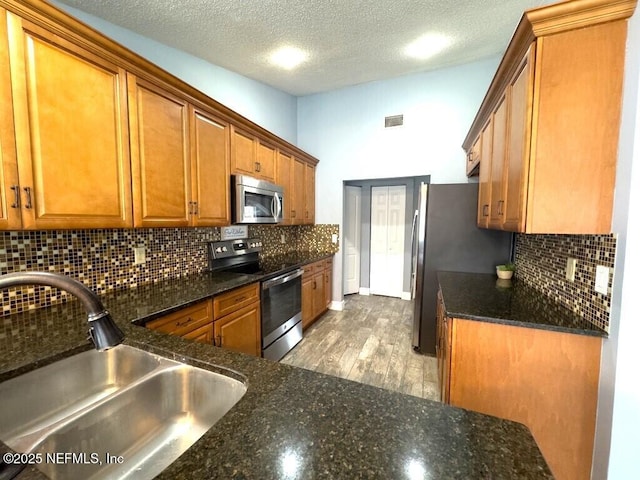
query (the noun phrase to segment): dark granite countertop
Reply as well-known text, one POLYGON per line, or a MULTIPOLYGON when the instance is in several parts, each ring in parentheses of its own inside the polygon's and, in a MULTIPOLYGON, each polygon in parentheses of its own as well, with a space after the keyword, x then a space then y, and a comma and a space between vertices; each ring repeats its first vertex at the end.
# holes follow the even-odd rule
POLYGON ((438 280, 442 293, 447 316, 475 320, 586 335, 608 337, 605 331, 539 292, 518 280, 506 281, 498 280, 494 274, 484 274, 449 272, 439 271, 438 280))
MULTIPOLYGON (((219 291, 256 280, 251 276, 206 277, 197 276, 106 296, 105 302, 126 335, 125 343, 171 358, 215 371, 223 367, 242 373, 248 388, 246 394, 224 417, 159 476, 164 479, 196 479, 207 478, 252 479, 423 478, 446 479, 546 479, 553 478, 530 432, 524 425, 349 381, 151 331, 136 325, 131 321, 144 321, 146 315, 156 315, 154 304, 165 311, 172 308, 171 303, 185 291, 191 303, 211 289, 219 291), (140 292, 138 305, 135 292, 140 292)), ((77 301, 3 319, 3 328, 0 332, 0 381, 76 352, 91 348, 86 339, 87 326, 84 313, 77 301)), ((36 469, 28 468, 18 478, 23 480, 44 478, 36 469)), ((0 451, 7 448, 0 443, 0 451)))

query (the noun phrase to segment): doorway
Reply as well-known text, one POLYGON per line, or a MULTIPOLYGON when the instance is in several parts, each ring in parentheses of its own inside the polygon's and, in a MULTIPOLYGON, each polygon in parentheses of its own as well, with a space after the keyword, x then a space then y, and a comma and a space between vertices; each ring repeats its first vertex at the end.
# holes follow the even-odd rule
POLYGON ((393 186, 372 187, 371 196, 371 246, 370 269, 370 294, 381 295, 401 298, 403 290, 405 242, 405 219, 406 189, 405 185, 393 186))
POLYGON ((360 269, 361 257, 360 253, 362 216, 361 207, 362 187, 354 186, 346 186, 345 189, 344 236, 345 253, 344 262, 344 295, 358 293, 360 288, 360 269))

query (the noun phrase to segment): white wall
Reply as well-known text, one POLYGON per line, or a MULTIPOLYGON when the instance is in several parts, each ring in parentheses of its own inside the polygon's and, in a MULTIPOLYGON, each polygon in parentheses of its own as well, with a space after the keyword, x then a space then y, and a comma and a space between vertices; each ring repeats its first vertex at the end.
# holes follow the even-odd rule
POLYGON ((198 89, 212 98, 289 142, 296 144, 297 122, 297 112, 296 97, 266 85, 207 62, 197 57, 165 45, 108 22, 102 19, 56 1, 52 0, 53 4, 155 64, 198 89))
MULTIPOLYGON (((316 222, 342 225, 343 207, 343 180, 351 180, 430 175, 433 183, 466 183, 465 158, 461 145, 497 68, 500 57, 492 58, 460 66, 359 85, 329 92, 298 98, 298 146, 321 160, 316 173, 316 222), (404 114, 404 126, 384 129, 384 116, 404 114)), ((339 252, 334 267, 333 297, 335 301, 342 299, 342 252, 339 252)))
POLYGON ((640 15, 637 11, 629 22, 625 71, 624 97, 616 183, 613 231, 618 233, 618 246, 612 296, 610 337, 604 341, 602 353, 595 451, 592 479, 623 480, 640 477, 640 465, 638 458, 640 439, 640 384, 638 380, 640 325, 638 314, 640 307, 637 287, 640 283, 640 261, 638 250, 640 243, 640 124, 640 106, 638 93, 640 82, 640 15))

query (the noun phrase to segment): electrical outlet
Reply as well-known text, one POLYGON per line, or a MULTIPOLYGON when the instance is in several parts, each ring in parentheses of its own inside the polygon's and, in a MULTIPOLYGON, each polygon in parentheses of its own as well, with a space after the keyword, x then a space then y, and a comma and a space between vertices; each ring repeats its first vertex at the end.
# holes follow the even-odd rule
POLYGON ((286 238, 284 233, 282 234, 281 235, 280 242, 281 244, 285 244, 286 242, 286 238))
POLYGON ((610 268, 598 265, 596 269, 595 287, 594 290, 599 293, 606 295, 608 291, 610 268))
POLYGON ((331 240, 333 244, 337 244, 338 242, 338 235, 336 234, 332 234, 332 236, 331 240))
POLYGON ((566 279, 570 282, 574 282, 575 280, 575 276, 577 263, 577 259, 573 258, 569 258, 567 259, 566 270, 566 279))
POLYGON ((134 252, 134 265, 144 264, 146 261, 146 250, 144 246, 140 247, 135 247, 133 248, 134 252))

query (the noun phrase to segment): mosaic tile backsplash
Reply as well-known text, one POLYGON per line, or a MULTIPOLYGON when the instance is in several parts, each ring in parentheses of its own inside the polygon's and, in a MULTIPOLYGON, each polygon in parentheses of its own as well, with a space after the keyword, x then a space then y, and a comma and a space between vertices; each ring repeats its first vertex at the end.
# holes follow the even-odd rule
MULTIPOLYGON (((129 229, 34 231, 14 231, 0 232, 0 274, 33 270, 62 273, 80 281, 96 292, 101 294, 111 290, 135 287, 146 284, 202 272, 207 266, 205 242, 220 240, 220 228, 167 228, 163 229, 129 229), (146 248, 146 262, 139 265, 134 265, 134 246, 146 248)), ((263 239, 265 255, 293 251, 338 252, 338 245, 331 243, 331 234, 338 234, 338 225, 307 225, 301 226, 249 226, 249 235, 263 239), (283 234, 287 243, 280 243, 283 234)), ((64 302, 69 298, 68 293, 49 287, 32 286, 1 291, 3 316, 64 302)))
POLYGON ((608 332, 611 301, 612 273, 610 277, 607 296, 594 291, 596 266, 600 265, 613 269, 615 265, 616 241, 615 235, 533 235, 517 234, 516 239, 516 277, 520 280, 565 306, 592 323, 608 332), (574 282, 569 282, 565 277, 567 258, 577 258, 577 265, 574 282))

